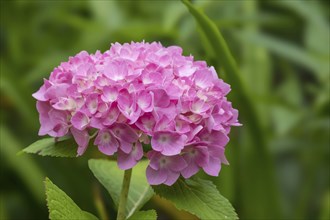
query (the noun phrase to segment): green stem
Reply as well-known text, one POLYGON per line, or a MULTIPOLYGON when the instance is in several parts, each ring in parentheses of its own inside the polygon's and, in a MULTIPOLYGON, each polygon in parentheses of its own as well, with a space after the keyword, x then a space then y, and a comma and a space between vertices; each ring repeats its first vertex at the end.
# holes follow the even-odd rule
POLYGON ((132 169, 127 169, 129 170, 125 170, 122 186, 121 194, 120 196, 118 209, 117 220, 125 220, 126 218, 125 209, 126 211, 126 204, 128 196, 129 189, 131 177, 132 171, 132 169))

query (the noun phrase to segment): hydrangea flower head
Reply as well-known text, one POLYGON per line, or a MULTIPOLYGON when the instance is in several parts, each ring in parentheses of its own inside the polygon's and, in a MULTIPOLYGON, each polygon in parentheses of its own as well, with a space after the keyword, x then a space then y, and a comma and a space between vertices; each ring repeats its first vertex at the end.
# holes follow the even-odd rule
POLYGON ((118 166, 122 169, 129 169, 135 166, 144 154, 143 145, 151 144, 151 149, 146 154, 150 162, 145 173, 150 184, 161 184, 172 185, 181 175, 185 178, 189 178, 201 169, 210 175, 217 176, 221 167, 221 163, 228 163, 224 155, 225 147, 229 140, 228 136, 231 126, 238 126, 238 111, 232 108, 231 103, 225 98, 231 87, 218 77, 214 67, 208 67, 204 61, 194 61, 193 56, 183 56, 181 48, 176 46, 164 47, 159 43, 136 43, 124 44, 114 43, 108 51, 102 53, 98 51, 94 54, 89 54, 84 51, 64 62, 54 69, 49 78, 44 80, 44 84, 33 96, 37 101, 37 108, 41 125, 39 135, 49 135, 55 137, 72 135, 78 145, 77 153, 78 157, 85 152, 91 140, 91 131, 97 132, 94 142, 100 152, 106 155, 117 155, 118 166))

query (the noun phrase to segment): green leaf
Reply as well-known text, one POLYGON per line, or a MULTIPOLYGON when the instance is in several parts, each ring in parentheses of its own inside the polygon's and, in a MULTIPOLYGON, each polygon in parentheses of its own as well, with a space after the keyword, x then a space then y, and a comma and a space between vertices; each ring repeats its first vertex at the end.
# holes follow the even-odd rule
POLYGON ((35 142, 26 148, 22 150, 23 152, 37 154, 43 156, 64 157, 76 157, 77 153, 77 149, 78 147, 73 138, 69 138, 61 139, 56 141, 55 138, 45 138, 35 142))
POLYGON ((238 219, 237 215, 234 209, 228 200, 222 196, 211 181, 203 180, 199 178, 186 179, 188 180, 179 179, 174 185, 170 186, 161 185, 157 186, 153 186, 154 191, 159 195, 164 198, 171 201, 178 209, 187 211, 193 214, 202 219, 238 219))
POLYGON ((148 210, 146 211, 139 211, 134 213, 128 220, 142 220, 140 219, 147 220, 156 220, 157 218, 157 214, 155 210, 148 210))
MULTIPOLYGON (((121 190, 124 171, 119 169, 115 161, 104 160, 100 159, 89 159, 89 167, 94 175, 107 190, 112 198, 117 209, 121 190)), ((126 209, 126 213, 128 219, 134 212, 139 210, 154 194, 152 189, 148 183, 146 177, 145 172, 148 162, 145 160, 139 162, 133 169, 129 191, 128 195, 128 199, 126 209)))
POLYGON ((58 219, 65 220, 79 219, 92 220, 97 220, 98 218, 91 214, 87 212, 80 209, 68 195, 54 184, 47 178, 46 177, 45 184, 46 190, 47 204, 49 211, 49 218, 52 220, 58 219))

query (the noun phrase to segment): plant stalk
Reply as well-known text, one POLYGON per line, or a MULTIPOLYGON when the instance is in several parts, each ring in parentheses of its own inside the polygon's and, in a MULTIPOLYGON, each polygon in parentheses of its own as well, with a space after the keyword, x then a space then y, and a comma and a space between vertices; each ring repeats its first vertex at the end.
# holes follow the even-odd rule
POLYGON ((126 213, 125 215, 126 206, 128 195, 130 183, 132 171, 132 169, 127 169, 129 170, 125 170, 123 180, 121 192, 120 196, 118 209, 117 220, 126 220, 126 213))

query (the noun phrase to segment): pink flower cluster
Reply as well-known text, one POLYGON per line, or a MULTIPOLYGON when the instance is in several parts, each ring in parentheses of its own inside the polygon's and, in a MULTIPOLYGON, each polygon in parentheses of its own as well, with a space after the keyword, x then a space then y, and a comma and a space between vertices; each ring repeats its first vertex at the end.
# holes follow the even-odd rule
POLYGON ((208 67, 204 61, 194 61, 192 56, 183 56, 181 47, 174 46, 164 48, 160 43, 135 43, 126 44, 114 43, 109 50, 103 53, 98 51, 94 54, 89 54, 84 51, 70 58, 68 62, 63 62, 51 72, 49 80, 45 79, 43 85, 33 96, 37 101, 37 105, 41 126, 39 135, 49 135, 55 137, 61 137, 67 135, 72 135, 79 146, 77 151, 79 156, 83 154, 92 138, 101 153, 108 155, 117 154, 118 166, 122 169, 131 169, 144 155, 143 145, 151 144, 151 150, 145 154, 149 159, 150 163, 146 171, 147 178, 150 184, 161 184, 172 185, 181 174, 184 178, 189 178, 201 169, 210 175, 217 176, 221 167, 221 163, 227 163, 224 153, 225 147, 229 140, 228 135, 231 126, 238 126, 238 111, 232 108, 231 104, 225 97, 230 90, 230 86, 217 77, 217 73, 213 67, 208 67))

